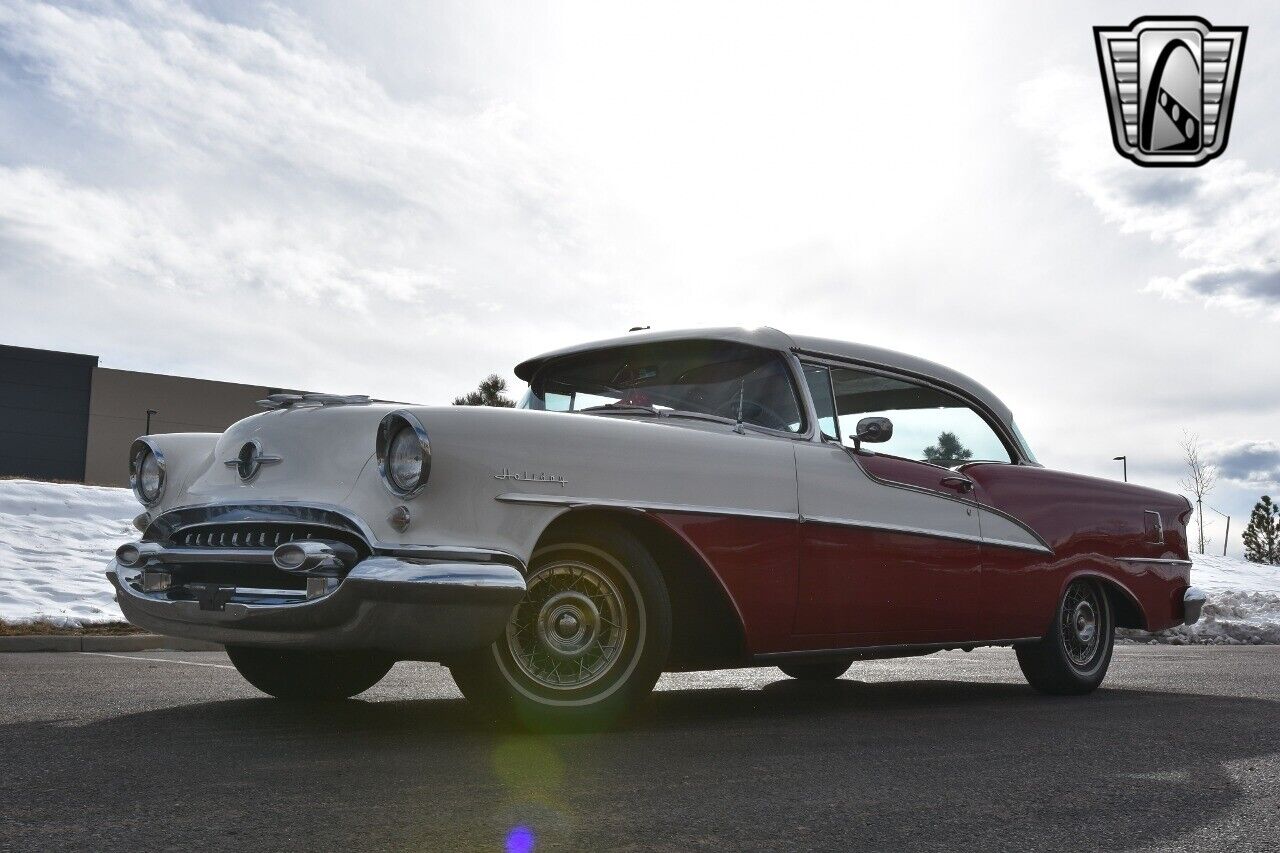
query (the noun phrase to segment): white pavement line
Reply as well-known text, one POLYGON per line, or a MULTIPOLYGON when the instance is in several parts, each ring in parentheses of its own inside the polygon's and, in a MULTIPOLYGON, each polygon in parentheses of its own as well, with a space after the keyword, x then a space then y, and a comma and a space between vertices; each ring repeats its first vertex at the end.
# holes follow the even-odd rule
POLYGON ((147 658, 116 654, 93 652, 78 652, 79 654, 114 658, 133 661, 160 662, 184 665, 219 668, 234 669, 234 666, 228 665, 176 660, 160 658, 147 658))

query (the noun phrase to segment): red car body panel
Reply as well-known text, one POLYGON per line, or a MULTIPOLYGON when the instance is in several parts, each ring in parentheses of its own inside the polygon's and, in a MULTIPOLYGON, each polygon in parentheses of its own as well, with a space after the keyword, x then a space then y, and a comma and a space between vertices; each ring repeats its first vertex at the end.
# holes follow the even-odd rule
POLYGON ((1059 598, 1070 581, 1085 574, 1103 579, 1126 598, 1142 629, 1162 630, 1183 621, 1182 595, 1190 583, 1185 522, 1188 506, 1183 498, 1153 489, 1025 465, 973 462, 954 471, 881 456, 859 456, 858 460, 873 476, 972 500, 978 513, 998 512, 1017 521, 1038 536, 1053 553, 918 534, 812 522, 672 512, 654 514, 702 557, 722 586, 741 620, 749 655, 907 645, 975 644, 1041 637, 1050 628, 1059 598), (975 485, 967 496, 938 486, 939 475, 966 475, 975 485), (1159 543, 1151 537, 1149 512, 1159 513, 1163 529, 1159 543))
POLYGON ((787 520, 685 513, 663 512, 655 516, 688 544, 703 560, 717 579, 737 612, 743 628, 748 654, 756 654, 787 648, 791 637, 798 586, 797 563, 799 544, 799 526, 795 521, 787 520))
POLYGON ((1028 466, 976 463, 959 469, 975 482, 975 496, 980 505, 990 506, 1016 518, 1035 532, 1054 550, 1051 556, 1005 549, 986 549, 984 582, 994 627, 1014 630, 1017 637, 1042 634, 1048 623, 1033 621, 1038 614, 1051 614, 1060 595, 1072 578, 1085 574, 1101 576, 1123 590, 1138 607, 1146 630, 1160 631, 1182 622, 1182 594, 1189 585, 1190 565, 1144 561, 1161 559, 1188 561, 1185 521, 1190 508, 1183 497, 1135 485, 1028 466), (1147 514, 1159 513, 1163 530, 1158 542, 1148 536, 1147 514))

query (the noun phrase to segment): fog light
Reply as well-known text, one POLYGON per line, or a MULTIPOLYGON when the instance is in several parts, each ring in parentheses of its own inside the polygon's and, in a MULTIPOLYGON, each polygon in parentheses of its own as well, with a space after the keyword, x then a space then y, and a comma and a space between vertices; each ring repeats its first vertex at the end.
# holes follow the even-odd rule
POLYGON ((153 558, 158 558, 163 549, 159 543, 151 542, 134 542, 120 546, 116 551, 116 559, 123 567, 132 568, 147 562, 153 558))
POLYGON ((172 578, 169 572, 151 571, 144 571, 142 575, 142 587, 144 592, 163 592, 169 590, 172 584, 172 578))

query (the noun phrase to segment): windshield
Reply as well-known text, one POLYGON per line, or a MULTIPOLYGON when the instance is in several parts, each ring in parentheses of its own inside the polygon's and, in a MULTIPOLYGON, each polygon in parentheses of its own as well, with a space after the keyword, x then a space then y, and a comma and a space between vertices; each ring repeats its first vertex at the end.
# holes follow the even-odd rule
POLYGON ((767 429, 796 433, 803 430, 803 420, 789 372, 780 355, 772 351, 725 341, 680 341, 622 347, 567 356, 547 363, 535 374, 519 406, 526 409, 662 416, 690 415, 735 421, 767 429))
POLYGON ((1031 462, 1040 465, 1039 461, 1031 449, 1026 439, 1019 428, 1016 422, 1011 420, 1010 423, 1013 432, 1017 440, 1026 459, 1031 462))

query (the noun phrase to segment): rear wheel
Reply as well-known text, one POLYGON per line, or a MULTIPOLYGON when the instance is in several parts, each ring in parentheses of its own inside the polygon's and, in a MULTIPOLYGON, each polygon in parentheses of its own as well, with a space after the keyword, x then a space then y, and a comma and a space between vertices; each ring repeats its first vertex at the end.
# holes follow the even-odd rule
POLYGON ((836 660, 806 663, 791 663, 779 666, 780 670, 786 675, 794 679, 805 681, 828 681, 837 679, 849 669, 853 661, 850 657, 836 660))
POLYGON ((1079 578, 1068 586, 1061 600, 1052 626, 1043 639, 1036 643, 1017 647, 1016 652, 1020 667, 1031 686, 1040 692, 1062 695, 1088 693, 1097 688, 1105 677, 1112 655, 1114 643, 1114 618, 1107 594, 1098 581, 1079 578))
POLYGON ((241 675, 260 691, 280 699, 317 701, 345 699, 367 690, 384 677, 394 663, 392 658, 374 652, 281 650, 229 645, 225 651, 241 675))
POLYGON ((526 579, 527 595, 515 609, 503 636, 492 646, 449 663, 453 677, 466 698, 489 713, 536 730, 587 730, 607 727, 633 707, 652 689, 667 659, 671 634, 671 605, 661 574, 650 554, 630 533, 616 526, 600 524, 573 529, 535 553, 526 579))

